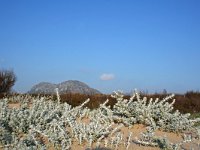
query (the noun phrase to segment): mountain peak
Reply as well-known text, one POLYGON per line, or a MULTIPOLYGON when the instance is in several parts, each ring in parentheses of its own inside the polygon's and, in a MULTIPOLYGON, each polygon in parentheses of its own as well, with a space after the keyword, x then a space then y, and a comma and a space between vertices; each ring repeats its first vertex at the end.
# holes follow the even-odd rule
POLYGON ((60 94, 67 93, 77 93, 90 95, 95 94, 102 94, 98 90, 91 88, 86 84, 80 81, 76 80, 67 80, 69 81, 65 81, 58 84, 54 84, 47 82, 41 82, 33 86, 29 92, 27 93, 34 94, 53 94, 55 93, 55 89, 58 88, 60 94))

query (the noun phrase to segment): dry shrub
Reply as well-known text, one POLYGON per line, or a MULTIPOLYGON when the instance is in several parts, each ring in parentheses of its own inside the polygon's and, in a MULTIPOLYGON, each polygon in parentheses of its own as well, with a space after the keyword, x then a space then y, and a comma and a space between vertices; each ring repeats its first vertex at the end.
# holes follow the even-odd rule
POLYGON ((0 94, 8 93, 10 92, 13 85, 15 84, 16 80, 16 76, 13 71, 9 70, 0 70, 0 94))
MULTIPOLYGON (((100 94, 93 95, 89 95, 74 93, 65 93, 67 94, 62 94, 60 95, 61 99, 61 102, 66 102, 71 105, 72 105, 72 107, 78 106, 84 102, 85 102, 86 99, 90 98, 90 102, 86 104, 86 107, 93 109, 97 108, 108 99, 109 99, 109 101, 107 105, 110 105, 112 109, 115 103, 116 103, 116 99, 112 98, 110 95, 100 94)), ((174 105, 174 109, 177 110, 178 110, 182 113, 199 113, 200 111, 200 92, 197 92, 191 91, 184 94, 175 94, 175 98, 176 100, 174 105)), ((148 101, 151 98, 155 99, 158 98, 161 100, 166 97, 166 94, 145 94, 140 95, 143 97, 143 96, 147 97, 148 101)), ((57 99, 56 95, 50 95, 54 97, 53 98, 55 101, 57 99)), ((127 95, 123 98, 128 99, 131 97, 127 95)), ((40 96, 51 96, 46 94, 41 95, 40 93, 40 96)), ((36 94, 30 94, 33 96, 39 96, 36 94)), ((0 94, 0 97, 3 97, 4 95, 5 94, 0 94)), ((167 94, 167 95, 171 95, 169 94, 167 94)), ((169 101, 170 102, 173 100, 169 101)))

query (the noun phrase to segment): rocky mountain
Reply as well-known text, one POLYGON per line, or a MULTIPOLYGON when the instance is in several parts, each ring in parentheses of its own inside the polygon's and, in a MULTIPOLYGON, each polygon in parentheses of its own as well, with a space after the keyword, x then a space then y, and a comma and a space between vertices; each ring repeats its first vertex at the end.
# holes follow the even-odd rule
POLYGON ((93 94, 100 94, 100 92, 98 90, 91 88, 86 84, 82 82, 75 80, 67 80, 69 81, 62 82, 58 84, 54 84, 46 82, 42 82, 33 86, 29 92, 28 90, 28 93, 33 94, 39 94, 37 93, 44 94, 53 94, 55 93, 55 89, 58 88, 60 94, 67 93, 76 93, 92 95, 93 94))

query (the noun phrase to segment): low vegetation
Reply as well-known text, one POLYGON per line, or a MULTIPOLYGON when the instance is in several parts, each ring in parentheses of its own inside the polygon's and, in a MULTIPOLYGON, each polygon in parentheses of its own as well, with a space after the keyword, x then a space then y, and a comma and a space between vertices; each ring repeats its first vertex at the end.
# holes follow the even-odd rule
MULTIPOLYGON (((111 96, 112 104, 109 99, 101 100, 94 106, 89 98, 83 102, 79 100, 77 103, 72 106, 70 101, 64 101, 64 98, 57 93, 55 96, 17 95, 0 99, 0 147, 3 149, 19 149, 23 150, 32 149, 100 149, 133 149, 137 147, 137 149, 145 149, 145 147, 154 147, 154 149, 182 149, 185 143, 188 143, 199 148, 199 142, 200 130, 197 125, 200 121, 200 118, 191 118, 189 113, 183 114, 173 108, 176 103, 173 95, 169 95, 159 99, 160 98, 155 99, 142 96, 136 91, 132 96, 125 96, 120 92, 116 92, 111 96), (172 141, 166 136, 168 134, 178 135, 177 136, 180 140, 176 142, 172 141), (163 132, 162 136, 158 136, 156 132, 163 132), (136 133, 142 128, 143 128, 139 134, 136 133)), ((107 98, 105 94, 103 98, 107 98)), ((100 97, 104 95, 99 95, 100 97)))
MULTIPOLYGON (((108 105, 110 105, 112 109, 113 107, 116 103, 117 102, 115 98, 111 97, 111 95, 100 94, 90 95, 68 93, 66 94, 60 94, 61 102, 65 102, 73 106, 74 107, 79 105, 85 101, 85 99, 89 98, 91 100, 86 105, 88 108, 93 109, 97 108, 104 102, 108 99, 109 99, 108 105)), ((174 97, 176 100, 173 106, 175 110, 178 110, 182 113, 187 113, 196 114, 200 113, 200 92, 196 91, 190 91, 183 94, 176 94, 174 97)), ((168 94, 167 93, 163 94, 164 93, 156 94, 147 94, 141 93, 139 94, 143 97, 147 97, 147 101, 151 99, 150 98, 156 99, 157 98, 162 99, 166 97, 167 95, 170 95, 170 93, 168 94)), ((124 95, 125 100, 126 99, 130 99, 131 96, 129 95, 124 95)), ((54 94, 53 99, 56 100, 56 95, 55 96, 54 94)), ((45 96, 51 96, 49 95, 42 95, 45 96)), ((172 100, 169 100, 169 102, 172 102, 172 100)), ((34 96, 39 96, 37 95, 31 95, 34 96)), ((135 97, 134 102, 136 99, 135 97)))

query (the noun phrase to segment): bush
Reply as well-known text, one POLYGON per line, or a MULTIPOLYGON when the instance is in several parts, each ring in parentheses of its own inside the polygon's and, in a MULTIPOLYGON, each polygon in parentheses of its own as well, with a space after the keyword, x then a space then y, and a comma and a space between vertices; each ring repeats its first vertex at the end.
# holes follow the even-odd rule
POLYGON ((2 94, 9 93, 13 85, 15 84, 16 80, 16 76, 12 70, 0 70, 0 94, 2 94))
POLYGON ((103 145, 108 148, 117 149, 123 146, 128 150, 129 146, 135 144, 160 147, 162 149, 178 149, 177 147, 183 144, 183 142, 194 140, 195 138, 199 138, 199 127, 195 127, 194 123, 200 123, 200 118, 192 119, 189 118, 189 114, 182 114, 177 111, 173 111, 173 105, 175 102, 173 95, 164 97, 163 99, 149 99, 140 95, 139 93, 135 92, 133 96, 128 99, 120 92, 115 92, 112 96, 116 101, 112 109, 109 105, 109 100, 104 101, 98 108, 92 110, 86 107, 90 100, 88 99, 80 105, 73 107, 67 103, 61 103, 59 94, 55 100, 52 96, 47 97, 24 95, 15 95, 1 99, 0 100, 0 149, 11 149, 15 150, 19 149, 26 150, 48 149, 71 150, 74 145, 78 144, 83 147, 87 146, 89 150, 90 150, 96 146, 96 150, 103 145), (131 126, 135 124, 142 124, 146 126, 146 132, 141 132, 141 137, 138 139, 132 140, 132 132, 130 129, 128 137, 124 132, 126 130, 119 130, 126 125, 131 126), (167 136, 161 137, 156 136, 155 131, 158 129, 170 132, 171 131, 181 133, 184 141, 179 143, 171 143, 167 138, 167 136), (9 102, 18 102, 20 103, 19 107, 10 107, 9 102), (195 131, 197 132, 191 138, 191 134, 195 131))

